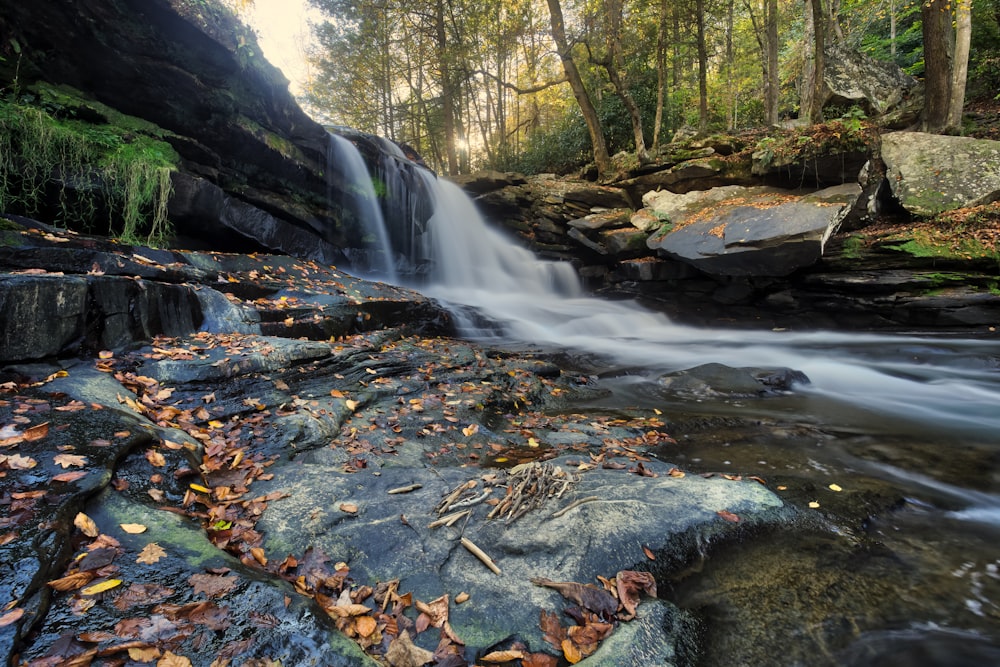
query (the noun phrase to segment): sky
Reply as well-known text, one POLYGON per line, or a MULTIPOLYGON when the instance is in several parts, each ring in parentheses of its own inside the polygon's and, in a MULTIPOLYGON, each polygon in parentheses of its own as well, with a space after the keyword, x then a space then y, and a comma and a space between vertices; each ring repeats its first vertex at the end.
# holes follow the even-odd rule
POLYGON ((305 58, 305 47, 312 38, 309 23, 310 16, 316 21, 321 15, 304 0, 255 0, 248 19, 257 32, 261 46, 268 61, 283 71, 285 75, 291 82, 290 89, 293 94, 300 94, 308 77, 308 70, 305 58))

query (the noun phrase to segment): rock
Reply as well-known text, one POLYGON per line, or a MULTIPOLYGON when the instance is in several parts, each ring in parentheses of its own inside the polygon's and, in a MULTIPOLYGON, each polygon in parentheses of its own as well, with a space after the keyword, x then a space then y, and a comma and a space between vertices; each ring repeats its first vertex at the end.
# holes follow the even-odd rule
POLYGON ((747 367, 743 368, 734 368, 716 363, 709 363, 689 369, 664 375, 659 378, 659 385, 671 393, 685 397, 700 399, 712 397, 758 397, 769 396, 790 392, 795 384, 808 384, 809 380, 802 372, 786 368, 768 369, 747 367))
POLYGON ((525 185, 527 181, 524 176, 513 172, 500 172, 493 170, 488 170, 466 175, 449 176, 449 179, 457 184, 465 191, 472 196, 476 196, 513 186, 525 185))
POLYGON ((829 94, 826 104, 842 106, 859 105, 868 116, 883 116, 897 110, 909 101, 910 97, 919 91, 919 82, 894 63, 875 60, 865 54, 850 48, 844 42, 835 42, 824 49, 825 61, 824 78, 829 94))
POLYGON ((893 194, 907 211, 920 216, 931 216, 949 210, 986 204, 1000 199, 1000 141, 996 141, 913 132, 892 132, 882 137, 882 158, 887 168, 887 178, 893 194))
POLYGON ((582 218, 573 219, 567 222, 568 226, 584 231, 592 231, 613 228, 618 228, 628 224, 632 212, 631 209, 612 209, 610 210, 593 213, 582 218))
POLYGON ((651 233, 657 230, 663 225, 664 221, 657 213, 647 208, 634 212, 630 218, 630 222, 633 226, 642 231, 647 233, 651 233))
POLYGON ((850 210, 861 191, 857 184, 828 189, 803 197, 769 191, 730 189, 696 198, 670 201, 670 209, 679 220, 671 227, 655 234, 646 241, 649 247, 691 264, 705 273, 730 276, 783 276, 815 262, 822 254, 824 244, 850 210), (698 220, 687 223, 695 213, 698 220))

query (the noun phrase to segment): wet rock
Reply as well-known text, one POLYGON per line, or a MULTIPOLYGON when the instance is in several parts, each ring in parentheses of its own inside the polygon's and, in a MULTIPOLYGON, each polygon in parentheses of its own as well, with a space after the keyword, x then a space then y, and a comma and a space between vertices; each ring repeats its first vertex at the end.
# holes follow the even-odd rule
POLYGON ((690 398, 731 397, 763 397, 792 391, 796 384, 808 384, 809 380, 802 372, 786 368, 767 369, 750 367, 736 368, 716 363, 709 363, 686 370, 674 372, 661 376, 658 381, 660 386, 671 393, 690 398))
MULTIPOLYGON (((905 104, 912 104, 909 100, 919 89, 919 82, 894 63, 877 61, 840 43, 834 43, 825 48, 826 65, 824 69, 824 81, 830 93, 826 105, 848 106, 855 104, 861 107, 868 116, 882 116, 898 110, 905 104)), ((915 107, 918 116, 919 104, 915 107)))

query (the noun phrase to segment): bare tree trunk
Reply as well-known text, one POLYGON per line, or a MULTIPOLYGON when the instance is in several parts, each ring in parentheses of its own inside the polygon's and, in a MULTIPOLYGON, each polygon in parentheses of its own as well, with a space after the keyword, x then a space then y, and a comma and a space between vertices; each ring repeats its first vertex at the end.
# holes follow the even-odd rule
POLYGON ((950 105, 951 79, 951 55, 952 51, 951 34, 951 14, 948 0, 925 0, 922 4, 922 25, 925 60, 925 103, 922 124, 923 130, 927 132, 942 132, 947 125, 950 105))
POLYGON ((585 121, 591 140, 595 162, 600 176, 608 175, 611 170, 611 163, 599 118, 583 82, 581 75, 572 57, 566 34, 560 0, 547 0, 550 13, 552 35, 565 73, 585 121))
POLYGON ((775 125, 778 121, 779 97, 780 80, 778 58, 779 53, 778 32, 778 5, 777 0, 766 0, 765 7, 765 42, 766 46, 765 71, 765 119, 768 126, 775 125))
POLYGON ((707 72, 708 67, 705 22, 705 0, 696 0, 697 45, 698 57, 699 103, 699 133, 707 132, 709 116, 708 111, 707 72))
POLYGON ((824 64, 824 27, 825 23, 821 0, 805 0, 806 40, 807 57, 804 66, 802 85, 800 93, 800 118, 804 118, 810 125, 822 122, 822 108, 825 101, 824 64))
POLYGON ((608 51, 607 60, 604 64, 610 80, 616 91, 629 113, 633 131, 636 154, 640 162, 647 162, 648 158, 643 131, 641 113, 629 89, 624 74, 625 66, 621 39, 623 7, 621 0, 605 0, 606 20, 606 39, 608 51))
POLYGON ((667 51, 666 44, 668 9, 668 0, 660 0, 659 19, 657 31, 656 59, 657 73, 657 97, 652 146, 654 153, 659 150, 662 123, 666 92, 666 83, 667 79, 666 72, 667 61, 666 56, 667 51))
POLYGON ((955 49, 951 80, 949 106, 947 125, 949 131, 959 132, 961 129, 965 98, 972 27, 971 13, 972 5, 972 0, 957 0, 955 5, 956 29, 955 49))
POLYGON ((726 33, 725 37, 726 47, 726 88, 727 108, 726 112, 727 130, 734 130, 736 119, 735 83, 734 68, 733 34, 734 24, 734 0, 728 0, 726 14, 726 33))
POLYGON ((448 175, 455 175, 459 173, 459 164, 456 146, 455 109, 455 92, 453 86, 453 75, 450 63, 451 58, 447 48, 447 34, 445 24, 445 9, 443 0, 437 0, 435 7, 435 26, 437 46, 438 65, 440 69, 440 78, 445 146, 447 159, 448 175))

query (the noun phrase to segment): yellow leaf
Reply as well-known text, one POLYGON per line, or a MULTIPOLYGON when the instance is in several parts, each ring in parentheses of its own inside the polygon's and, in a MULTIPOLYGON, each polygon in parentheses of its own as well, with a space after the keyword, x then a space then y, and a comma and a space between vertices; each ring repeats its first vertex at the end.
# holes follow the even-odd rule
POLYGON ((839 492, 843 490, 840 486, 834 483, 830 484, 828 488, 833 491, 835 492, 839 492))
POLYGON ((127 524, 120 524, 121 528, 127 533, 132 534, 140 534, 146 531, 147 527, 141 524, 134 524, 131 523, 127 524))
POLYGON ((130 659, 136 662, 151 662, 160 657, 161 654, 159 649, 155 647, 149 647, 145 648, 129 648, 128 652, 130 659))
POLYGON ((112 589, 122 584, 122 580, 118 579, 109 579, 92 586, 82 589, 81 592, 84 595, 95 595, 112 589))
POLYGON ((539 441, 535 438, 530 436, 527 443, 530 448, 536 448, 540 445, 539 441))
POLYGON ((201 485, 193 483, 189 485, 192 490, 203 493, 211 493, 211 489, 201 485))
POLYGON ((74 525, 84 533, 87 537, 98 537, 99 531, 94 521, 83 512, 77 514, 74 520, 74 525))
POLYGON ((209 420, 208 425, 214 428, 222 428, 225 424, 221 421, 217 420, 209 420))
POLYGON ((261 566, 266 566, 268 561, 268 560, 263 549, 259 547, 254 547, 250 549, 251 555, 261 566))
POLYGON ((820 507, 820 503, 816 501, 812 501, 808 503, 808 506, 813 509, 816 509, 820 507))
POLYGON ((358 402, 354 400, 349 399, 345 400, 345 404, 348 409, 352 412, 354 412, 358 406, 358 402))
POLYGON ((467 437, 470 437, 479 431, 479 424, 472 424, 462 429, 463 434, 467 437))
POLYGON ((142 550, 136 560, 137 563, 150 564, 156 564, 160 559, 166 555, 165 550, 156 543, 154 542, 146 545, 142 550))
POLYGON ((583 657, 580 651, 572 641, 568 638, 562 640, 561 647, 568 662, 575 664, 579 662, 583 657))

